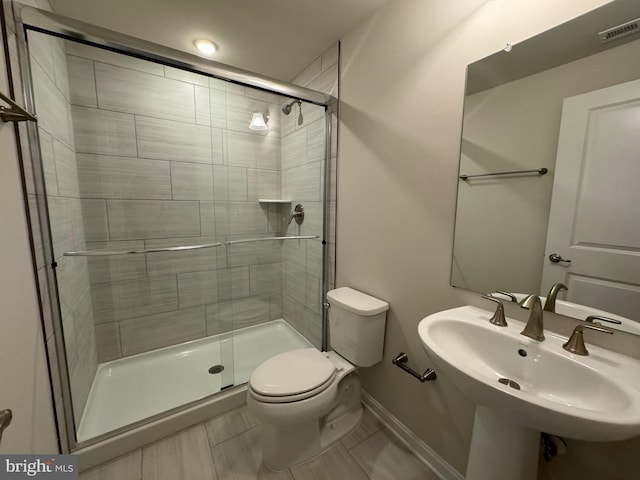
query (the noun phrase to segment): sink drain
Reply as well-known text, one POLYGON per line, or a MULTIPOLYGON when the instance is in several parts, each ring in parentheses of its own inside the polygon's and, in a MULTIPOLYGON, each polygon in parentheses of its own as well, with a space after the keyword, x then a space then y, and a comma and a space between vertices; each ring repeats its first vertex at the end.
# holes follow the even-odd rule
POLYGON ((520 385, 516 382, 512 380, 505 378, 501 378, 497 381, 499 381, 499 383, 506 385, 517 390, 519 390, 521 389, 520 385))
POLYGON ((215 365, 211 367, 210 367, 208 371, 209 374, 216 374, 220 373, 224 370, 224 366, 222 365, 215 365))

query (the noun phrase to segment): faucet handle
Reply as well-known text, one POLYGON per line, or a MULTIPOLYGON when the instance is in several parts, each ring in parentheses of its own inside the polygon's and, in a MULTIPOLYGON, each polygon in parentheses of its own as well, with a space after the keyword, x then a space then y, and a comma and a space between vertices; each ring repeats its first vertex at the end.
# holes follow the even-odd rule
POLYGON ((488 300, 492 301, 498 304, 496 310, 494 314, 490 319, 490 323, 502 327, 506 327, 507 324, 504 312, 504 307, 501 301, 498 299, 489 295, 482 295, 481 297, 488 300))
POLYGON ((503 295, 509 298, 511 302, 518 303, 517 298, 516 296, 509 292, 501 290, 497 290, 488 295, 491 296, 492 296, 493 293, 495 293, 503 295))
POLYGON ((586 318, 585 322, 592 323, 596 325, 601 325, 600 321, 602 321, 614 324, 622 324, 621 320, 613 319, 608 317, 597 315, 591 315, 586 318))
POLYGON ((563 348, 571 353, 584 356, 589 355, 584 343, 583 332, 584 329, 589 329, 604 333, 611 334, 615 333, 612 329, 596 324, 588 322, 583 322, 575 327, 568 341, 563 346, 563 348))
POLYGON ((291 212, 288 222, 288 224, 291 224, 292 220, 295 218, 297 224, 299 225, 303 223, 304 219, 304 209, 301 204, 297 204, 295 207, 293 212, 291 212))

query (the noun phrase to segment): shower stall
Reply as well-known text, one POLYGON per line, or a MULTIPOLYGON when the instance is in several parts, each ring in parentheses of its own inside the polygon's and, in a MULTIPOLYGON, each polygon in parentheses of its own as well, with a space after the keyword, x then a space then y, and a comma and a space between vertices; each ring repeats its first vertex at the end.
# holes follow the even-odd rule
POLYGON ((332 283, 329 244, 331 210, 332 118, 335 125, 335 97, 306 88, 269 79, 32 8, 14 6, 21 78, 27 109, 36 113, 38 120, 22 127, 23 164, 36 265, 52 375, 58 377, 58 421, 67 452, 92 444, 246 383, 253 369, 270 356, 290 349, 309 347, 326 348, 324 294, 332 283), (267 124, 259 130, 249 128, 256 113, 267 124))

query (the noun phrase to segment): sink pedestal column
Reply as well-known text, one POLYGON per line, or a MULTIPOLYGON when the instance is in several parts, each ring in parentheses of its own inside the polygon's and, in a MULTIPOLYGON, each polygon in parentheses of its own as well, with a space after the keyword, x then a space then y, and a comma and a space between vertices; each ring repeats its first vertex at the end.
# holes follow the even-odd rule
POLYGON ((535 480, 537 476, 537 470, 540 441, 540 432, 523 426, 506 415, 485 406, 476 405, 469 460, 467 466, 466 480, 535 480))

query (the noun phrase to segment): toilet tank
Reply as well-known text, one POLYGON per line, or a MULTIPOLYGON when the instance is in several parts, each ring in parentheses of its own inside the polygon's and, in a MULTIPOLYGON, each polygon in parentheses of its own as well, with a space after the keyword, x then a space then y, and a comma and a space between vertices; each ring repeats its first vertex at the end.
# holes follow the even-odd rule
POLYGON ((386 319, 386 314, 390 305, 386 302, 348 287, 343 287, 327 292, 327 299, 330 306, 329 312, 330 342, 332 348, 343 357, 355 365, 365 367, 371 366, 382 360, 386 319))

